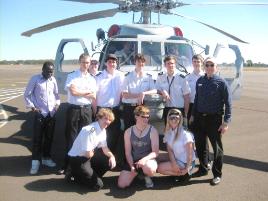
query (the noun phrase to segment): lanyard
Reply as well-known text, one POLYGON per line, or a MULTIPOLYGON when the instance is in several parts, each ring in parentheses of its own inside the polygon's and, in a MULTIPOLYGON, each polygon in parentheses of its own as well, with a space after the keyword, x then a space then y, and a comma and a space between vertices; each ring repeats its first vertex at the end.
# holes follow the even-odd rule
POLYGON ((175 77, 173 76, 171 80, 171 82, 169 82, 169 79, 167 75, 167 81, 169 86, 168 89, 168 94, 170 95, 171 86, 173 82, 175 77))

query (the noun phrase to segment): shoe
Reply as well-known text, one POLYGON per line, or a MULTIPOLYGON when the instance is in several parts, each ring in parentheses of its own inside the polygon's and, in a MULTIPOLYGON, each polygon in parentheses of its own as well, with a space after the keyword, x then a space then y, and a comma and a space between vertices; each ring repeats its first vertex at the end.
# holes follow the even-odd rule
POLYGON ((212 169, 212 161, 209 161, 207 165, 207 169, 208 171, 212 169))
POLYGON ((72 175, 73 174, 66 174, 64 178, 64 180, 68 183, 72 183, 76 180, 75 179, 72 175))
POLYGON ((103 188, 104 185, 102 179, 98 177, 97 178, 97 183, 93 186, 93 190, 98 191, 103 188))
POLYGON ((212 186, 218 185, 221 181, 221 178, 220 177, 216 177, 212 179, 210 183, 212 186))
POLYGON ((32 164, 30 172, 30 174, 35 175, 33 174, 37 174, 40 166, 40 161, 38 160, 32 160, 32 164))
POLYGON ((64 175, 65 174, 65 170, 66 169, 62 168, 57 171, 57 175, 64 175))
POLYGON ((145 181, 145 184, 146 188, 153 188, 154 186, 152 179, 148 176, 146 176, 144 177, 145 181))
POLYGON ((42 165, 44 165, 50 167, 55 167, 56 165, 56 163, 51 159, 42 159, 42 165))
POLYGON ((199 169, 198 171, 192 174, 192 177, 199 177, 208 175, 208 171, 206 170, 201 170, 199 169))

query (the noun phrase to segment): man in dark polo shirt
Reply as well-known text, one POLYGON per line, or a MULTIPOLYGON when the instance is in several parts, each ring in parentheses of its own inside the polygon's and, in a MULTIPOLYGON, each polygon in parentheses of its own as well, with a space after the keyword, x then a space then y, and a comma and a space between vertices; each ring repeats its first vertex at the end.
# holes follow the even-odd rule
POLYGON ((196 92, 194 104, 190 121, 194 124, 196 131, 195 138, 197 153, 200 163, 199 170, 193 176, 201 176, 209 174, 207 168, 208 161, 208 152, 206 149, 206 137, 208 137, 211 143, 213 150, 214 154, 214 158, 212 170, 214 178, 210 182, 211 185, 216 185, 220 183, 222 175, 223 157, 223 147, 221 138, 224 133, 228 130, 228 124, 231 119, 231 107, 232 103, 230 90, 228 85, 225 80, 217 75, 217 65, 214 58, 209 57, 204 61, 205 75, 200 77, 197 81, 196 86, 196 92))

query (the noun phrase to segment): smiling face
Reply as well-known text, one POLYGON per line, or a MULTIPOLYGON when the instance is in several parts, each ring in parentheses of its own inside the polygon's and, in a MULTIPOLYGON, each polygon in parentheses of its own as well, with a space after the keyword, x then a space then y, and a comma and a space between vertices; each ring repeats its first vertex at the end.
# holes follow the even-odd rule
POLYGON ((42 70, 42 74, 43 76, 46 80, 52 77, 53 75, 54 70, 54 66, 52 65, 45 65, 42 70))
POLYGON ((88 71, 90 64, 91 60, 90 56, 85 56, 81 58, 80 57, 79 63, 80 61, 80 69, 83 73, 84 72, 88 71))
POLYGON ((210 61, 207 61, 205 64, 205 71, 208 77, 212 77, 215 73, 216 75, 217 69, 217 64, 214 63, 210 61))
POLYGON ((116 68, 117 66, 117 60, 113 59, 109 59, 106 61, 107 71, 112 74, 116 68))

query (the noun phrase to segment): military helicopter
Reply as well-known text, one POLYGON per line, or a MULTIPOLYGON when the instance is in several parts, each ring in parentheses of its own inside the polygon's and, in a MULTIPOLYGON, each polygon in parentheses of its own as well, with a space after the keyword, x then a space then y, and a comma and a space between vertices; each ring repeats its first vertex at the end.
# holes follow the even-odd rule
MULTIPOLYGON (((112 17, 118 13, 133 13, 133 23, 123 25, 113 24, 109 29, 107 33, 107 38, 104 30, 100 27, 96 32, 98 42, 97 46, 91 45, 94 52, 94 56, 98 55, 101 70, 105 69, 105 59, 107 54, 112 53, 116 54, 119 60, 118 69, 124 72, 128 72, 134 69, 135 65, 133 59, 135 54, 140 53, 144 54, 146 59, 145 71, 150 72, 155 80, 158 73, 164 70, 163 58, 167 55, 175 55, 178 59, 177 67, 181 74, 186 75, 192 72, 191 57, 197 53, 202 53, 206 55, 213 55, 216 59, 225 55, 220 52, 227 50, 232 52, 234 60, 228 63, 224 62, 219 64, 219 74, 226 79, 230 86, 234 98, 239 98, 242 84, 243 58, 237 45, 227 44, 218 44, 212 54, 208 45, 204 47, 192 40, 185 38, 181 28, 160 24, 160 14, 177 16, 201 24, 241 43, 247 43, 247 42, 233 35, 213 26, 192 18, 173 12, 172 9, 185 6, 190 6, 191 4, 175 0, 65 0, 70 1, 84 3, 113 3, 119 7, 85 14, 65 19, 48 24, 22 33, 23 36, 29 36, 55 28, 84 21, 110 17, 112 17), (158 17, 158 23, 152 23, 152 13, 156 13, 158 17), (140 14, 139 20, 135 21, 135 14, 140 14)), ((71 39, 63 39, 60 43, 57 50, 55 61, 55 75, 59 85, 59 88, 63 90, 68 71, 63 71, 64 49, 67 43, 79 43, 85 53, 89 52, 83 40, 76 38, 71 39)), ((159 95, 154 95, 146 98, 147 103, 151 108, 153 118, 160 119, 162 115, 163 101, 159 95)), ((204 5, 226 4, 263 5, 260 3, 231 3, 217 2, 215 3, 201 3, 204 5)))

